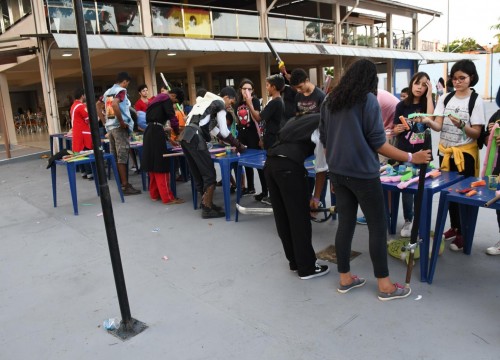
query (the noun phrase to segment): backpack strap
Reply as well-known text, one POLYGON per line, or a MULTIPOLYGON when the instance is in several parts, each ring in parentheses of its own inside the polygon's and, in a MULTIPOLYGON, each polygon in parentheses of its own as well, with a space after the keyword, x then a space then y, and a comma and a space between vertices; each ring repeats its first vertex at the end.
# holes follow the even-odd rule
POLYGON ((469 114, 469 119, 472 115, 473 110, 477 97, 478 99, 478 95, 473 88, 471 88, 472 92, 470 97, 469 100, 468 106, 469 114))
MULTIPOLYGON (((472 92, 469 99, 468 107, 469 115, 469 119, 472 115, 473 110, 477 97, 478 99, 478 95, 473 88, 471 88, 472 92)), ((444 106, 446 107, 447 104, 455 94, 456 93, 455 91, 448 93, 444 100, 444 106)))
POLYGON ((457 92, 453 91, 448 94, 447 95, 444 100, 444 106, 446 107, 447 104, 455 94, 457 92))

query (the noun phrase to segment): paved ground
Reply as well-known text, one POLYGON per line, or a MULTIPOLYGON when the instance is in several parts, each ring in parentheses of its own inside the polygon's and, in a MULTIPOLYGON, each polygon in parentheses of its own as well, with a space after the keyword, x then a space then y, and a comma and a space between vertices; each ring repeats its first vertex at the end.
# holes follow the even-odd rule
MULTIPOLYGON (((352 262, 353 272, 368 279, 366 286, 344 295, 336 293, 337 277, 335 265, 326 277, 304 281, 290 272, 271 217, 242 216, 239 223, 216 220, 202 220, 190 203, 172 206, 151 202, 146 194, 128 198, 121 204, 114 181, 109 182, 132 316, 150 325, 145 332, 123 343, 102 329, 103 320, 120 315, 110 262, 99 199, 91 182, 78 178, 79 216, 73 216, 67 178, 61 170, 58 175, 59 207, 53 208, 49 171, 45 169, 46 160, 35 158, 30 160, 3 162, 0 168, 0 319, 4 325, 0 331, 0 359, 159 359, 298 359, 498 359, 500 351, 499 303, 500 291, 494 280, 500 269, 500 257, 485 256, 484 249, 499 239, 495 211, 481 209, 471 257, 447 250, 440 258, 433 286, 420 282, 418 265, 415 270, 412 285, 413 292, 408 299, 385 303, 376 299, 376 285, 368 253, 366 226, 357 226, 353 249, 363 253, 352 262)), ((337 223, 313 224, 313 242, 317 252, 333 243, 337 223)), ((403 283, 406 270, 402 262, 391 258, 389 263, 392 279, 403 283)), ((189 184, 180 183, 178 188, 180 197, 191 200, 189 184)), ((140 176, 131 175, 132 184, 139 186, 140 176)), ((217 191, 216 202, 222 204, 221 192, 217 191)), ((244 204, 251 206, 254 201, 244 198, 244 204)), ((433 216, 434 220, 438 202, 435 198, 433 216)))

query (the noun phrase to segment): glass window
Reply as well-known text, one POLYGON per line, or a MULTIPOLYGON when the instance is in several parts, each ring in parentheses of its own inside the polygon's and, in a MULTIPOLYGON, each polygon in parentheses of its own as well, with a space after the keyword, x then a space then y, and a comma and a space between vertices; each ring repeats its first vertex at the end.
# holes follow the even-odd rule
POLYGON ((57 33, 62 32, 72 31, 72 32, 76 31, 76 26, 74 14, 72 8, 62 7, 49 7, 48 12, 50 26, 50 30, 57 33))
POLYGON ((137 3, 121 3, 119 4, 105 4, 110 7, 114 9, 114 14, 116 21, 117 26, 117 30, 119 34, 138 34, 142 32, 141 29, 140 16, 138 7, 137 3))
POLYGON ((0 4, 2 17, 3 21, 3 29, 6 29, 10 27, 11 25, 10 15, 9 14, 7 0, 0 0, 0 4))
POLYGON ((212 11, 212 15, 213 21, 213 26, 214 36, 225 37, 238 37, 237 30, 238 30, 237 25, 237 18, 236 14, 232 13, 224 13, 212 11))
POLYGON ((333 43, 334 43, 335 39, 335 27, 333 23, 321 23, 320 26, 321 26, 321 30, 322 42, 333 43))
POLYGON ((22 0, 23 12, 23 16, 27 14, 31 13, 31 1, 29 0, 22 0))
MULTIPOLYGON (((139 9, 137 3, 133 2, 127 3, 104 3, 88 1, 83 1, 83 9, 86 31, 88 33, 94 34, 98 33, 123 34, 140 34, 142 30, 139 13, 139 9)), ((52 32, 76 32, 76 24, 72 1, 64 0, 47 0, 49 25, 52 32)))
MULTIPOLYGON (((300 20, 291 19, 287 19, 286 21, 286 25, 287 39, 292 40, 304 41, 304 21, 300 20)), ((310 30, 309 26, 306 30, 310 30)), ((306 39, 308 36, 306 31, 306 33, 306 39)))
POLYGON ((155 34, 176 35, 184 35, 182 13, 181 8, 177 7, 171 7, 151 6, 152 11, 153 31, 155 34))
POLYGON ((83 15, 85 23, 86 31, 89 34, 96 34, 98 31, 98 26, 96 10, 95 3, 93 2, 84 1, 83 4, 83 15))
POLYGON ((260 18, 258 15, 242 14, 237 14, 238 24, 238 38, 260 38, 260 18))
POLYGON ((14 23, 21 19, 22 15, 20 10, 19 1, 17 0, 7 0, 11 13, 12 17, 12 23, 14 23))
POLYGON ((320 23, 318 22, 306 22, 305 37, 306 41, 319 41, 320 39, 320 23))
POLYGON ((279 39, 286 39, 286 20, 283 18, 279 18, 269 17, 268 19, 269 31, 269 36, 270 38, 279 39))
POLYGON ((212 36, 210 15, 210 11, 204 9, 194 8, 188 8, 183 8, 184 20, 184 29, 186 37, 201 38, 211 38, 212 36))

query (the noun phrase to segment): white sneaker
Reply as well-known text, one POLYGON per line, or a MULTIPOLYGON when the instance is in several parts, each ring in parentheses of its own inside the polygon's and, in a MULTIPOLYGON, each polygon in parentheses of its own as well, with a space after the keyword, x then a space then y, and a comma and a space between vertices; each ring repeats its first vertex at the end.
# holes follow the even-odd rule
POLYGON ((406 237, 411 237, 411 233, 412 223, 411 221, 405 221, 405 222, 402 228, 400 233, 401 237, 408 238, 406 237))
POLYGON ((486 253, 490 255, 500 255, 500 241, 493 246, 486 249, 486 253))

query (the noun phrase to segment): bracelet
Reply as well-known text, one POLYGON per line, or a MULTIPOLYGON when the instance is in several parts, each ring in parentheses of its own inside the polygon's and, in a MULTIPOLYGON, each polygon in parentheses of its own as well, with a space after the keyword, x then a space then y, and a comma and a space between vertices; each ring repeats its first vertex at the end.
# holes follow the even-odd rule
POLYGON ((316 203, 314 204, 318 204, 320 201, 320 199, 315 197, 312 198, 312 200, 316 203))
POLYGON ((412 153, 410 152, 408 152, 408 160, 406 161, 411 163, 412 161, 412 153))

